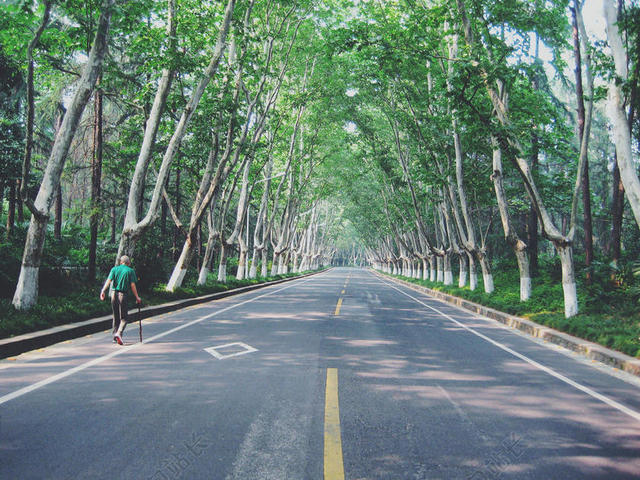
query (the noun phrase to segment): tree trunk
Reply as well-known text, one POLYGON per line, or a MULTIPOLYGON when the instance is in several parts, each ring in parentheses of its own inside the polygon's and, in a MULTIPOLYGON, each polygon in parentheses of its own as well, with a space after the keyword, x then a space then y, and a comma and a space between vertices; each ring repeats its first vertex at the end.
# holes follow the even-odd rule
POLYGON ((476 291, 478 283, 478 279, 476 267, 475 258, 472 254, 468 254, 469 268, 469 275, 470 279, 469 282, 469 287, 471 291, 476 291))
POLYGON ((202 227, 200 222, 198 225, 197 231, 197 235, 196 258, 196 269, 199 271, 201 268, 202 246, 202 227))
POLYGON ((220 257, 218 271, 218 275, 217 280, 221 283, 226 283, 227 279, 227 256, 228 248, 223 241, 220 246, 220 257))
POLYGON ((158 215, 164 186, 169 173, 170 166, 177 153, 180 144, 187 131, 187 128, 207 86, 217 71, 218 67, 226 46, 226 38, 230 27, 236 0, 228 0, 223 21, 219 31, 217 41, 210 62, 192 93, 191 97, 186 105, 165 151, 157 177, 151 201, 148 208, 146 216, 138 222, 137 214, 140 191, 144 186, 144 179, 161 116, 170 87, 170 82, 173 72, 163 70, 163 76, 156 95, 150 116, 145 129, 145 135, 132 181, 126 215, 117 256, 125 254, 132 254, 137 240, 155 221, 158 215))
POLYGON ((60 183, 57 189, 55 201, 54 227, 54 238, 59 241, 61 238, 62 219, 63 203, 62 188, 60 183))
POLYGON ((92 165, 91 211, 90 214, 90 239, 88 261, 88 278, 90 282, 94 281, 96 277, 96 267, 98 228, 100 213, 101 182, 101 178, 103 155, 103 128, 102 119, 103 115, 102 98, 102 93, 99 89, 95 91, 94 99, 95 105, 93 146, 92 165))
MULTIPOLYGON (((552 218, 543 201, 534 179, 531 174, 530 166, 523 156, 525 150, 517 137, 508 134, 505 139, 515 151, 514 162, 523 181, 531 202, 536 206, 536 211, 545 236, 552 242, 560 254, 563 267, 563 286, 565 301, 565 315, 569 317, 577 314, 577 300, 573 270, 572 242, 575 230, 575 219, 580 181, 584 164, 583 159, 584 143, 581 147, 581 153, 571 209, 571 222, 569 235, 565 236, 559 232, 552 218)), ((485 69, 481 69, 486 88, 494 109, 494 114, 501 125, 507 129, 511 128, 507 99, 503 90, 503 85, 498 79, 494 84, 485 69)), ((456 0, 464 29, 467 42, 470 46, 486 47, 475 39, 471 24, 468 17, 464 0, 456 0)), ((492 52, 487 51, 490 57, 492 52)))
MULTIPOLYGON (((508 209, 508 203, 504 189, 502 159, 502 151, 499 146, 497 139, 493 138, 493 173, 491 177, 494 185, 498 207, 500 214, 505 238, 507 242, 513 250, 518 263, 520 279, 520 300, 525 301, 529 299, 531 295, 531 277, 529 267, 529 259, 526 251, 527 245, 520 240, 512 225, 508 209)), ((537 220, 534 216, 536 231, 537 229, 537 220)))
POLYGON ((625 109, 625 97, 622 85, 628 80, 627 57, 626 51, 618 27, 618 10, 614 0, 604 0, 604 8, 608 41, 613 55, 617 77, 612 79, 609 84, 608 97, 608 115, 613 127, 612 135, 616 144, 617 160, 623 185, 637 225, 640 228, 640 183, 634 162, 631 144, 631 138, 627 115, 625 109))
POLYGON ((624 207, 624 187, 620 178, 620 171, 617 164, 617 155, 616 157, 612 173, 613 175, 613 188, 612 211, 611 215, 612 219, 611 236, 609 244, 609 254, 614 264, 617 264, 621 257, 621 242, 624 207))
POLYGON ((261 277, 265 279, 268 275, 268 251, 266 247, 262 250, 261 255, 261 277))
POLYGON ((253 250, 252 254, 251 263, 248 275, 248 278, 252 279, 257 277, 257 273, 258 261, 259 250, 254 247, 253 250))
POLYGON ((245 279, 247 256, 248 251, 246 243, 241 233, 238 237, 239 250, 238 263, 236 275, 236 279, 241 280, 245 279))
POLYGON ((468 276, 466 254, 462 252, 459 256, 459 279, 458 288, 464 288, 467 283, 467 274, 468 276))
POLYGON ((490 294, 495 290, 493 279, 489 262, 487 257, 482 251, 479 255, 479 260, 483 276, 483 281, 484 289, 485 293, 490 294))
POLYGON ((451 255, 448 251, 447 253, 445 253, 443 261, 444 265, 444 285, 453 285, 453 276, 451 264, 451 255))
POLYGON ((114 197, 111 202, 111 228, 110 243, 115 245, 116 241, 116 236, 117 214, 116 208, 115 191, 115 187, 114 190, 114 197))
POLYGON ((8 206, 6 228, 6 234, 7 240, 13 236, 15 225, 15 220, 16 208, 17 200, 18 180, 13 180, 9 182, 8 206))
MULTIPOLYGON (((578 0, 574 0, 574 4, 572 8, 574 52, 575 64, 576 89, 578 122, 578 135, 581 147, 581 155, 584 155, 584 164, 581 179, 584 224, 583 226, 585 238, 584 244, 585 248, 585 261, 587 269, 586 280, 589 285, 592 281, 592 276, 589 268, 593 260, 593 234, 589 174, 589 165, 587 151, 582 152, 583 148, 583 144, 588 145, 588 137, 590 133, 586 117, 582 77, 582 62, 580 46, 579 19, 580 12, 579 9, 578 0)), ((590 67, 588 52, 585 61, 585 66, 589 80, 590 74, 588 70, 590 67)), ((590 97, 591 97, 591 83, 588 79, 587 86, 590 97)))
POLYGON ((211 266, 213 262, 214 250, 214 246, 218 233, 216 230, 213 216, 218 197, 216 196, 210 205, 207 220, 208 218, 208 234, 207 243, 203 260, 200 270, 197 285, 205 285, 209 274, 211 270, 211 266))
POLYGON ((562 279, 564 299, 565 317, 569 318, 576 315, 578 312, 578 303, 574 269, 573 253, 571 245, 555 245, 560 258, 562 271, 562 279))
POLYGON ((25 245, 21 269, 13 301, 14 308, 21 310, 28 310, 36 304, 38 296, 38 277, 47 226, 50 213, 70 145, 87 102, 91 95, 102 66, 108 43, 108 33, 114 0, 104 0, 94 42, 88 59, 78 84, 71 104, 66 113, 61 127, 58 133, 36 198, 25 245))
MULTIPOLYGON (((57 240, 61 240, 61 235, 63 211, 63 202, 62 187, 60 183, 59 184, 56 193, 54 215, 54 238, 57 240)), ((58 113, 55 125, 55 130, 56 136, 61 127, 65 111, 64 107, 61 102, 58 106, 58 113)))
MULTIPOLYGON (((195 241, 195 235, 189 235, 184 243, 183 247, 177 261, 176 265, 188 265, 193 257, 194 251, 193 245, 195 241)), ((175 289, 181 285, 187 272, 187 268, 174 268, 172 274, 166 287, 166 291, 175 291, 175 289)))
MULTIPOLYGON (((20 183, 19 195, 21 200, 27 203, 32 210, 31 200, 28 196, 29 180, 32 152, 34 143, 33 138, 35 109, 34 88, 34 64, 33 53, 40 40, 40 38, 49 21, 52 4, 52 0, 45 0, 44 4, 45 8, 41 22, 32 39, 28 46, 27 53, 27 90, 26 115, 25 150, 22 168, 22 177, 20 183)), ((20 221, 23 221, 22 211, 20 213, 20 221)))
MULTIPOLYGON (((538 226, 538 219, 535 205, 532 204, 528 213, 526 234, 527 237, 526 246, 527 244, 530 261, 530 265, 531 277, 537 277, 539 269, 538 226)), ((536 172, 538 168, 538 155, 536 151, 536 156, 532 155, 532 172, 536 172)))
MULTIPOLYGON (((178 163, 176 172, 175 189, 175 212, 179 219, 181 207, 181 193, 180 189, 181 181, 181 171, 180 164, 178 163)), ((177 225, 173 225, 172 245, 173 261, 176 262, 179 257, 178 251, 179 249, 178 245, 181 240, 181 232, 177 225)))
POLYGON ((526 301, 530 299, 532 290, 532 284, 529 266, 529 258, 526 252, 525 248, 515 248, 515 253, 518 264, 520 279, 520 301, 526 301))

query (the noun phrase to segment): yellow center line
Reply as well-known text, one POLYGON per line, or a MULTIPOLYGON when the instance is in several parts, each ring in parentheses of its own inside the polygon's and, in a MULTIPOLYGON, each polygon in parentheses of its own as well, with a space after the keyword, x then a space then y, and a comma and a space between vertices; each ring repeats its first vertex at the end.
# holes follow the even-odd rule
POLYGON ((343 289, 341 292, 341 294, 345 294, 345 290, 343 289))
POLYGON ((344 468, 341 439, 338 392, 338 376, 337 369, 333 368, 327 368, 326 389, 325 416, 324 439, 324 480, 344 480, 344 468))
POLYGON ((342 298, 338 298, 340 299, 338 300, 334 314, 335 316, 339 315, 341 306, 342 304, 343 299, 342 298))

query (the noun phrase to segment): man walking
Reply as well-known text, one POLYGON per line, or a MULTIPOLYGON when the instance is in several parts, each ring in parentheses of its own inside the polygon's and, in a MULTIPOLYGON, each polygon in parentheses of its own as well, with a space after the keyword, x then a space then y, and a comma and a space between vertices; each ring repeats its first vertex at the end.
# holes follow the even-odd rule
POLYGON ((102 289, 100 295, 100 299, 104 300, 107 289, 112 285, 111 301, 113 314, 113 328, 112 332, 114 341, 123 346, 122 334, 127 323, 128 305, 128 298, 130 291, 134 295, 138 304, 142 302, 141 298, 138 295, 136 287, 137 278, 128 256, 124 255, 120 258, 120 265, 112 268, 102 289))

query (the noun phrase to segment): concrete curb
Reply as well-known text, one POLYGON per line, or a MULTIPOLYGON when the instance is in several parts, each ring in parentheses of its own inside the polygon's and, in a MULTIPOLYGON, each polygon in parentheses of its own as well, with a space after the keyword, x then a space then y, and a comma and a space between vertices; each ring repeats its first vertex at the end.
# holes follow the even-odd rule
POLYGON ((581 354, 588 358, 608 365, 636 376, 640 377, 640 360, 597 344, 553 329, 523 318, 507 314, 473 302, 403 280, 383 274, 375 270, 371 270, 374 274, 417 291, 427 294, 435 298, 489 318, 526 333, 530 335, 561 346, 581 354))
MULTIPOLYGON (((18 355, 32 350, 49 346, 53 344, 109 329, 112 325, 112 316, 108 315, 84 321, 59 326, 35 332, 7 338, 0 340, 0 359, 18 355)), ((180 300, 164 304, 146 307, 141 310, 141 317, 132 311, 131 316, 135 321, 174 311, 194 305, 204 303, 215 300, 306 277, 318 274, 329 270, 325 269, 298 276, 252 285, 192 298, 180 300)))

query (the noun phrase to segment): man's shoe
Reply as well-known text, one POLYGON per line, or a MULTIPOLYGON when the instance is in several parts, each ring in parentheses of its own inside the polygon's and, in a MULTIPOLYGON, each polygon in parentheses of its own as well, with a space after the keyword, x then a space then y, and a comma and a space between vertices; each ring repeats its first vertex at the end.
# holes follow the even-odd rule
POLYGON ((120 335, 116 334, 114 337, 114 341, 116 341, 119 345, 123 345, 124 343, 120 335))

